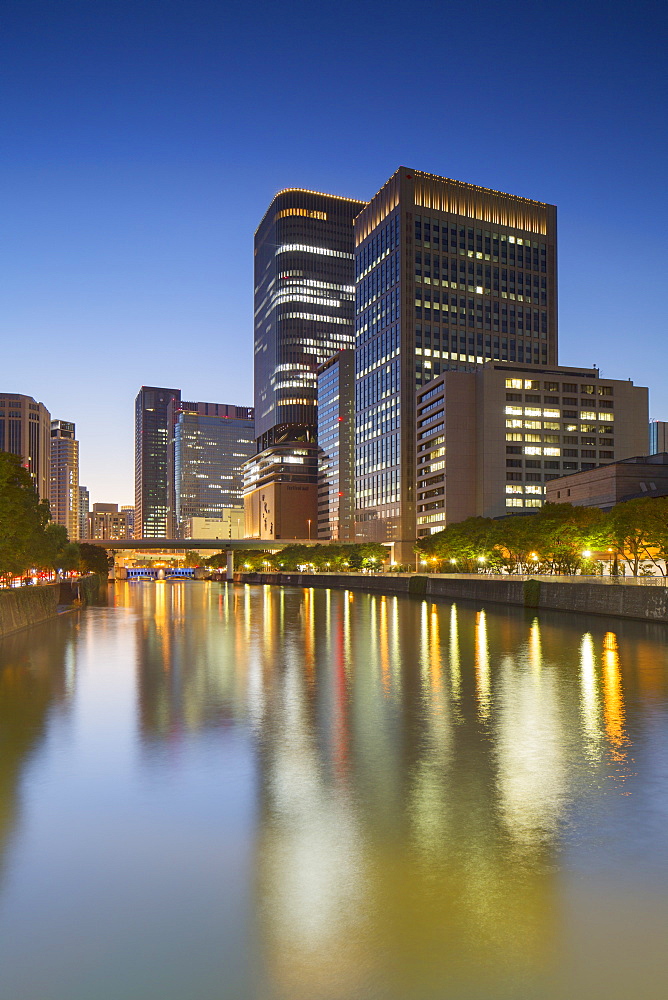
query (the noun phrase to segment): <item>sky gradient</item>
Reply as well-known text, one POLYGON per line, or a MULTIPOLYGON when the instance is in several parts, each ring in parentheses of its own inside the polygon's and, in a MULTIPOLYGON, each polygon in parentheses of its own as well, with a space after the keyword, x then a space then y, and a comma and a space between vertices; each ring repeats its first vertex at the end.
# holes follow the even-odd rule
POLYGON ((91 502, 134 503, 134 399, 141 383, 181 387, 184 398, 252 405, 254 231, 276 190, 294 185, 363 199, 371 197, 400 164, 558 205, 560 364, 598 366, 604 375, 650 386, 650 416, 668 420, 668 354, 665 313, 668 219, 666 185, 668 87, 665 68, 668 16, 666 4, 641 2, 615 9, 606 3, 441 3, 417 7, 395 3, 278 4, 131 0, 5 0, 0 16, 2 242, 0 390, 33 394, 58 418, 75 421, 81 446, 81 482, 91 490, 91 502))

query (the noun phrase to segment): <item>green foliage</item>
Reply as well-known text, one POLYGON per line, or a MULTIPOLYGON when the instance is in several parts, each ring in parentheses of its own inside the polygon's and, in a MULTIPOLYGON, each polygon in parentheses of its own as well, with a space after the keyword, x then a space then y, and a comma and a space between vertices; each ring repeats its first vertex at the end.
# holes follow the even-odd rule
POLYGON ((108 574, 110 559, 106 551, 100 547, 82 542, 79 543, 80 565, 81 570, 85 573, 97 573, 103 581, 106 579, 108 574))
POLYGON ((5 452, 0 452, 0 579, 7 583, 15 576, 24 575, 27 570, 37 563, 50 514, 48 504, 39 500, 29 473, 22 465, 19 457, 5 452))
POLYGON ((595 507, 573 506, 569 504, 546 504, 535 513, 496 520, 476 518, 450 525, 442 531, 419 541, 414 548, 428 562, 436 562, 442 572, 470 572, 503 569, 511 573, 568 574, 596 571, 597 561, 584 553, 598 554, 604 559, 609 550, 619 554, 632 574, 638 575, 641 560, 650 560, 665 574, 665 561, 668 556, 668 498, 642 498, 620 504, 607 514, 595 507))

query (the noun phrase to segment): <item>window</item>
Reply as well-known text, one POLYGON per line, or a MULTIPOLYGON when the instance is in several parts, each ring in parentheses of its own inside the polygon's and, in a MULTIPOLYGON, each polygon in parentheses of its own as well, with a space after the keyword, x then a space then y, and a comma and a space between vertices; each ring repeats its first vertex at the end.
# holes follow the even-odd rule
POLYGON ((506 507, 524 507, 524 502, 522 498, 516 497, 507 497, 506 500, 506 507))
POLYGON ((522 379, 505 379, 505 387, 508 389, 522 389, 522 379))
POLYGON ((580 420, 596 420, 596 411, 586 411, 582 410, 580 413, 580 420))

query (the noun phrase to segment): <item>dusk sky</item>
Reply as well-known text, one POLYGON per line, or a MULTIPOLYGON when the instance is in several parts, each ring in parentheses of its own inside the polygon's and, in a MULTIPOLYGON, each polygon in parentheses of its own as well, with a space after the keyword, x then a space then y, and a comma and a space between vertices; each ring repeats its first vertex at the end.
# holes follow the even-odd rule
POLYGON ((0 14, 2 259, 0 390, 34 395, 58 418, 75 421, 81 446, 81 483, 90 487, 91 501, 134 503, 134 399, 141 383, 179 387, 186 399, 252 405, 253 321, 253 233, 275 191, 291 185, 364 199, 372 196, 400 164, 558 205, 560 364, 599 366, 604 375, 650 386, 650 416, 668 420, 666 321, 667 148, 666 3, 437 3, 236 4, 203 0, 4 0, 0 14))

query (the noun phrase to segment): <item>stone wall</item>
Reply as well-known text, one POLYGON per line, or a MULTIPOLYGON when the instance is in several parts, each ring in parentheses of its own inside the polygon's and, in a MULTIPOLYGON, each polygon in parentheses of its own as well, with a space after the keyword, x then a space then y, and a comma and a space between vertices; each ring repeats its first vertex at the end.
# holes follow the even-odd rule
POLYGON ((57 615, 59 584, 43 586, 32 586, 0 591, 0 637, 7 635, 33 625, 49 620, 57 615))
POLYGON ((397 594, 471 600, 482 603, 497 603, 595 615, 612 616, 668 623, 668 587, 625 584, 605 584, 573 582, 566 580, 490 580, 482 575, 468 578, 433 575, 348 574, 266 573, 236 573, 235 582, 308 587, 362 590, 390 595, 397 594))

